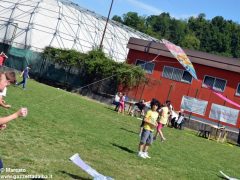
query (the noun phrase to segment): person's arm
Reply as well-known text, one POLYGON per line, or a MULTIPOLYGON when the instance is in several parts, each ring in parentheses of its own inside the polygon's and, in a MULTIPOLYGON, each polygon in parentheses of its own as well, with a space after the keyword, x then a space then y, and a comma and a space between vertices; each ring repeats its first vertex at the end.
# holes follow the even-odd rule
POLYGON ((0 125, 8 123, 10 121, 15 119, 19 117, 23 117, 27 116, 27 108, 22 108, 20 109, 16 112, 11 115, 5 117, 1 117, 0 120, 0 125))
POLYGON ((23 70, 20 75, 20 77, 22 77, 24 72, 23 70))

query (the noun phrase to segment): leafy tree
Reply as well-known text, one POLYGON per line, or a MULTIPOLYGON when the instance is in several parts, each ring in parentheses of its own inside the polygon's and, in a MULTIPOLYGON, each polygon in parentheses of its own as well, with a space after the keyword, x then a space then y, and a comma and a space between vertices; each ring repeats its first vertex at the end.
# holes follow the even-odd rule
POLYGON ((128 26, 138 30, 142 32, 145 30, 145 18, 137 15, 139 14, 135 12, 128 12, 128 13, 123 15, 123 20, 124 24, 128 26))
MULTIPOLYGON (((123 15, 123 19, 122 23, 135 29, 150 35, 158 39, 164 38, 178 45, 188 48, 226 56, 240 58, 239 41, 240 37, 239 32, 240 25, 231 21, 226 21, 223 17, 219 16, 214 17, 212 20, 207 20, 204 13, 199 14, 197 17, 191 17, 187 20, 178 20, 171 17, 169 13, 163 13, 159 15, 152 15, 147 17, 143 17, 134 12, 129 12, 123 15)), ((120 20, 119 16, 114 18, 120 20)))
POLYGON ((123 23, 123 21, 121 17, 116 15, 115 14, 112 18, 112 20, 117 21, 115 22, 123 23))
POLYGON ((187 34, 180 43, 180 45, 186 48, 195 50, 200 48, 200 40, 193 34, 187 34))

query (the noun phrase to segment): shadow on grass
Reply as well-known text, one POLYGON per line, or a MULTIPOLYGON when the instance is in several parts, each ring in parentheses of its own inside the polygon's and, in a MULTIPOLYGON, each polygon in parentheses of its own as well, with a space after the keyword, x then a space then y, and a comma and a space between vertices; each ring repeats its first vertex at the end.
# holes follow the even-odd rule
POLYGON ((117 111, 115 111, 115 107, 114 107, 107 106, 103 107, 109 110, 114 111, 117 113, 117 111))
POLYGON ((227 180, 227 178, 226 178, 221 175, 217 175, 218 178, 225 180, 227 180))
POLYGON ((134 134, 138 134, 138 133, 124 128, 120 128, 120 129, 134 134))
POLYGON ((112 143, 112 145, 120 149, 132 154, 136 154, 136 152, 126 147, 121 146, 114 143, 112 143))
POLYGON ((228 141, 227 143, 232 146, 240 147, 240 144, 238 144, 234 142, 228 141))
POLYGON ((63 174, 65 174, 69 176, 73 179, 82 180, 92 180, 89 178, 83 178, 83 177, 72 174, 65 171, 58 171, 61 172, 63 174))

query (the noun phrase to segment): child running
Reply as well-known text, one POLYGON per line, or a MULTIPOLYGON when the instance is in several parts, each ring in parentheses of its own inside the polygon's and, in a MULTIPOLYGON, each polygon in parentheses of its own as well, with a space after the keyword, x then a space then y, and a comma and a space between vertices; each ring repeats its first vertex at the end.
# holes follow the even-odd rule
POLYGON ((150 145, 152 144, 153 140, 153 132, 156 126, 157 126, 157 122, 158 116, 159 115, 157 111, 158 108, 160 103, 156 100, 155 100, 151 102, 151 110, 148 111, 144 119, 143 131, 142 131, 141 135, 141 139, 139 145, 139 149, 138 156, 145 159, 147 158, 151 158, 148 154, 148 150, 150 145))
POLYGON ((159 114, 160 118, 157 126, 157 131, 154 137, 154 140, 156 140, 158 134, 160 135, 161 139, 161 141, 165 141, 166 139, 163 134, 162 129, 167 123, 168 122, 169 112, 169 107, 168 109, 167 104, 164 104, 162 108, 159 110, 159 114))

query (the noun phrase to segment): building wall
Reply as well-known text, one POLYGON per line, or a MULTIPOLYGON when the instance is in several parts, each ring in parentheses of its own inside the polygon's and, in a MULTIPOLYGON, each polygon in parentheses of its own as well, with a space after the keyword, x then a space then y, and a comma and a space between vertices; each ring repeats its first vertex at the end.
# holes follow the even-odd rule
MULTIPOLYGON (((169 66, 185 70, 175 58, 170 58, 162 56, 158 56, 158 58, 154 61, 155 65, 154 70, 152 74, 146 74, 149 79, 149 84, 141 85, 135 88, 128 91, 127 95, 131 98, 136 99, 144 99, 147 101, 153 98, 157 98, 161 102, 165 102, 167 99, 172 101, 175 110, 179 110, 180 108, 182 97, 184 95, 189 96, 208 101, 207 109, 204 116, 193 114, 198 117, 206 119, 217 122, 216 120, 208 119, 212 103, 223 105, 236 109, 238 108, 226 102, 218 97, 209 89, 202 87, 202 81, 204 80, 204 76, 207 75, 227 80, 227 84, 223 93, 223 95, 237 103, 240 104, 240 97, 235 95, 238 83, 240 83, 240 73, 237 73, 225 70, 215 68, 198 64, 193 64, 195 68, 198 78, 198 80, 192 79, 192 84, 176 81, 162 77, 163 67, 165 66, 169 66)), ((130 49, 127 62, 130 64, 135 64, 137 59, 148 61, 152 61, 156 56, 156 55, 130 49)), ((238 119, 236 127, 240 127, 240 115, 238 119)))

